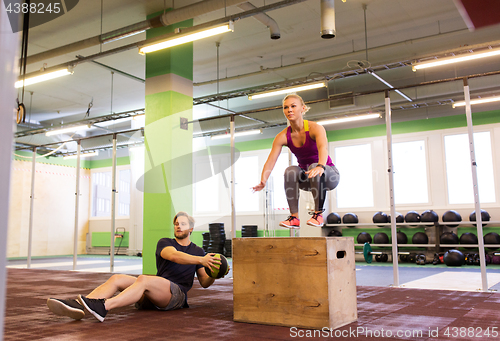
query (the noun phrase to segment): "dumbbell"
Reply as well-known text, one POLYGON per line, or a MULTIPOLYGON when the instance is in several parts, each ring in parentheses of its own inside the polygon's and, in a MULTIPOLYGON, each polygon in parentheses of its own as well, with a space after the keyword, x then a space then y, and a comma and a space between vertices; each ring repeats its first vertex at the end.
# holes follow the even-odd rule
MULTIPOLYGON (((366 242, 363 247, 363 252, 355 252, 358 253, 362 253, 366 262, 369 264, 372 263, 373 259, 373 255, 376 255, 376 261, 379 262, 386 262, 388 259, 388 255, 385 253, 378 251, 372 251, 371 245, 367 242, 366 242), (379 259, 377 259, 377 256, 379 256, 379 259)), ((408 255, 411 253, 407 252, 398 252, 398 256, 399 254, 401 259, 401 255, 408 255)))

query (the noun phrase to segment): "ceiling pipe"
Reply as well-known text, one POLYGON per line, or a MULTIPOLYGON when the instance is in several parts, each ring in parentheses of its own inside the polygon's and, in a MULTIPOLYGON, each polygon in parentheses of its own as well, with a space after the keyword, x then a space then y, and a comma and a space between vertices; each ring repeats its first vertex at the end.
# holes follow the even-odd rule
MULTIPOLYGON (((254 18, 258 20, 265 25, 270 29, 270 35, 271 39, 275 40, 276 39, 280 39, 281 36, 279 27, 275 20, 263 13, 261 13, 254 16, 254 18)), ((256 7, 252 4, 248 2, 244 2, 246 3, 239 4, 238 7, 243 10, 247 11, 250 10, 258 8, 256 7)))
POLYGON ((334 0, 321 0, 321 38, 326 39, 330 39, 335 38, 336 34, 335 23, 335 17, 334 0))
POLYGON ((194 4, 169 11, 145 21, 134 24, 109 32, 66 45, 27 57, 26 61, 28 65, 39 62, 66 54, 71 53, 90 47, 99 45, 142 32, 151 28, 155 28, 170 25, 227 7, 239 4, 243 2, 242 0, 206 0, 194 4))

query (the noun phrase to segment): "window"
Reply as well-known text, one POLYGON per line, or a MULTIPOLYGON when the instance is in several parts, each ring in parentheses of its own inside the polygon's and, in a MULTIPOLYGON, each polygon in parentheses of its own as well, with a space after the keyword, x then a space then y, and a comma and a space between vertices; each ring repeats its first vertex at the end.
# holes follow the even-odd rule
MULTIPOLYGON (((91 217, 111 217, 111 211, 112 175, 111 171, 92 172, 91 194, 92 198, 91 217)), ((117 192, 115 199, 116 216, 130 216, 130 196, 131 176, 130 169, 117 170, 116 176, 117 192)))
POLYGON ((260 180, 258 165, 258 156, 248 156, 246 157, 240 157, 235 164, 235 208, 237 212, 259 211, 259 195, 251 195, 251 188, 257 184, 260 180))
MULTIPOLYGON (((459 134, 457 135, 449 135, 444 137, 446 169, 448 192, 448 200, 449 204, 469 204, 474 202, 471 164, 468 134, 459 134)), ((474 143, 477 166, 478 189, 480 201, 484 203, 490 203, 496 201, 494 188, 495 190, 490 132, 474 133, 474 143)))
POLYGON ((364 144, 355 146, 335 147, 335 164, 340 174, 340 181, 336 190, 337 202, 337 208, 365 207, 374 207, 373 188, 372 167, 371 144, 364 144))
POLYGON ((119 173, 118 199, 117 201, 118 203, 118 216, 130 216, 130 199, 131 177, 131 172, 129 168, 125 170, 120 170, 119 173))
MULTIPOLYGON (((273 201, 274 209, 288 209, 288 203, 286 198, 286 194, 284 188, 284 174, 287 167, 289 167, 289 160, 288 153, 281 153, 276 163, 272 173, 271 178, 270 188, 273 192, 273 201)), ((292 153, 292 164, 297 164, 296 157, 292 153)))
POLYGON ((428 199, 427 171, 425 141, 412 141, 410 142, 393 143, 392 147, 394 172, 394 196, 396 204, 404 204, 427 203, 428 199))
MULTIPOLYGON (((212 174, 212 168, 209 161, 207 162, 196 162, 194 165, 194 198, 195 212, 201 212, 206 213, 219 211, 219 179, 222 174, 217 174, 207 177, 207 174, 212 174)), ((219 160, 212 160, 213 169, 219 169, 219 160)))

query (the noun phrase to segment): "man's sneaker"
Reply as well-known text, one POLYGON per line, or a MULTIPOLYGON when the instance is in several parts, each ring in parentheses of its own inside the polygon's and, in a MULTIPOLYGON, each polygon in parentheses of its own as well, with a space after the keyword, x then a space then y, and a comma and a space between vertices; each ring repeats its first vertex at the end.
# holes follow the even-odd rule
POLYGON ((299 229, 300 227, 300 221, 297 217, 291 216, 290 215, 287 219, 279 223, 279 225, 290 229, 299 229))
POLYGON ((47 298, 47 305, 51 312, 57 315, 62 316, 66 316, 74 319, 79 320, 85 316, 84 307, 74 299, 67 299, 67 300, 52 298, 47 298))
POLYGON ((307 224, 313 226, 318 227, 322 227, 324 224, 323 218, 321 212, 310 212, 311 215, 312 213, 312 218, 310 218, 307 222, 307 224))
POLYGON ((78 300, 85 308, 88 312, 89 312, 101 322, 103 322, 108 311, 105 308, 105 299, 96 299, 88 298, 82 295, 78 295, 78 300))

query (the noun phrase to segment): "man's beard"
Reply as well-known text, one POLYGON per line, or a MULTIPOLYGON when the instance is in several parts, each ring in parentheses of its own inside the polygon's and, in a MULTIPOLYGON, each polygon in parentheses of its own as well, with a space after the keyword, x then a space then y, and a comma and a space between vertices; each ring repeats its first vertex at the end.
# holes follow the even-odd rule
POLYGON ((190 234, 189 230, 184 230, 186 231, 176 232, 175 233, 175 237, 180 240, 186 239, 190 234))

